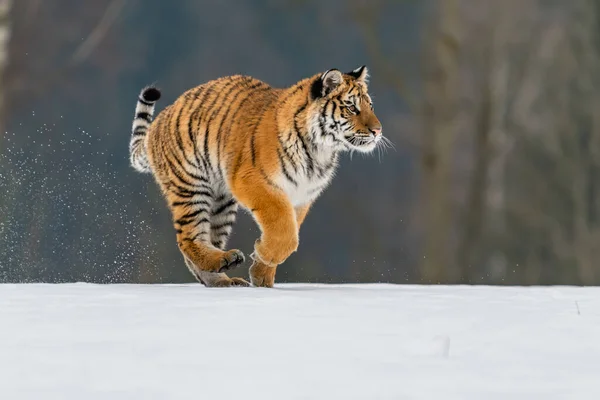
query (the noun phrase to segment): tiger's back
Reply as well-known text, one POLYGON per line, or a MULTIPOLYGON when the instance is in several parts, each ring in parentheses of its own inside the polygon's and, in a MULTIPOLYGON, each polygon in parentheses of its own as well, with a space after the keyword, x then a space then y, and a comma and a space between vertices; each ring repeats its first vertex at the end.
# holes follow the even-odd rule
POLYGON ((245 258, 239 250, 224 250, 235 220, 239 203, 250 211, 262 231, 261 238, 256 241, 251 274, 254 285, 273 286, 275 267, 298 248, 298 231, 311 205, 333 178, 340 150, 371 151, 381 136, 380 124, 373 112, 366 89, 366 67, 347 74, 334 70, 305 79, 288 88, 278 89, 251 77, 236 75, 213 80, 185 92, 152 121, 151 117, 160 94, 155 88, 143 89, 138 104, 130 148, 132 164, 138 170, 153 173, 172 211, 178 244, 188 267, 197 279, 208 286, 249 285, 244 279, 227 277, 224 272, 241 264, 245 258), (347 102, 356 102, 355 110, 362 109, 364 113, 348 111, 347 102))
POLYGON ((241 150, 240 146, 249 135, 254 124, 259 119, 258 112, 277 98, 278 90, 257 79, 237 75, 214 80, 189 90, 179 97, 173 104, 158 115, 148 133, 147 148, 150 164, 153 172, 161 185, 168 185, 175 180, 180 180, 176 172, 193 172, 189 175, 201 175, 210 180, 212 184, 224 183, 228 164, 235 153, 241 150))

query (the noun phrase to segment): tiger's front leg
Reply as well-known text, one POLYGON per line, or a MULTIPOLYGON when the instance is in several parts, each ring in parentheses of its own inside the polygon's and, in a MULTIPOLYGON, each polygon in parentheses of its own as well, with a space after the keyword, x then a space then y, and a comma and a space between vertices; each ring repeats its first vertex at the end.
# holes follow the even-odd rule
MULTIPOLYGON (((277 266, 270 266, 261 262, 259 259, 255 259, 249 271, 249 274, 253 285, 259 287, 273 287, 274 285, 277 266)), ((306 205, 294 208, 298 231, 304 220, 307 214, 311 204, 306 205)))
POLYGON ((261 237, 256 241, 253 256, 254 262, 250 270, 250 275, 252 282, 255 286, 273 286, 276 265, 282 264, 298 247, 299 241, 298 228, 295 210, 285 194, 278 188, 271 185, 263 179, 255 179, 247 178, 232 189, 234 195, 245 207, 251 211, 261 230, 261 237))

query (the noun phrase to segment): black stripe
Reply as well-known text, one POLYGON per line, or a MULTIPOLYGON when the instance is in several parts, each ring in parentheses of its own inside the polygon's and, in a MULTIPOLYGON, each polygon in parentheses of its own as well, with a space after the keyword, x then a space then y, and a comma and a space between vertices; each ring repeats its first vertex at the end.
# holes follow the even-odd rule
MULTIPOLYGON (((236 222, 232 221, 229 221, 231 222, 225 222, 218 225, 212 226, 211 228, 213 232, 218 231, 221 229, 226 228, 231 228, 234 224, 236 222)), ((223 234, 227 234, 229 233, 225 232, 217 236, 219 237, 223 235, 223 234)))
POLYGON ((260 172, 262 176, 269 185, 279 190, 281 190, 281 189, 276 183, 272 181, 261 167, 260 169, 259 167, 259 172, 260 172))
MULTIPOLYGON (((169 146, 169 150, 168 154, 170 154, 172 158, 176 161, 177 166, 179 166, 180 170, 195 180, 204 182, 208 182, 207 178, 190 171, 184 166, 182 160, 180 160, 173 147, 169 146)), ((176 134, 176 139, 177 145, 182 153, 185 162, 193 167, 199 168, 200 166, 195 164, 188 160, 182 147, 181 148, 182 144, 180 136, 176 134)), ((166 154, 167 153, 164 148, 163 150, 166 154)))
POLYGON ((201 109, 201 104, 205 97, 208 91, 204 85, 198 88, 195 94, 195 97, 192 103, 191 107, 195 107, 194 111, 190 115, 188 123, 188 137, 191 143, 194 150, 193 152, 195 160, 198 165, 202 162, 206 170, 206 166, 204 162, 200 160, 197 150, 196 142, 193 135, 193 126, 194 118, 201 109), (199 106, 195 106, 198 100, 200 100, 198 105, 199 106), (203 95, 202 100, 199 99, 201 95, 203 95))
POLYGON ((177 187, 177 191, 174 193, 179 197, 186 198, 190 198, 196 196, 209 196, 213 195, 209 192, 205 191, 197 191, 185 189, 186 188, 177 187))
MULTIPOLYGON (((338 104, 334 101, 332 101, 332 105, 331 117, 333 121, 333 128, 334 128, 340 125, 339 121, 337 120, 335 116, 335 112, 338 106, 338 104)), ((342 142, 332 133, 328 133, 334 140, 334 142, 342 142)))
MULTIPOLYGON (((175 151, 171 146, 168 153, 175 162, 174 164, 179 167, 180 170, 189 177, 193 179, 197 179, 201 176, 195 174, 191 172, 184 166, 182 161, 178 156, 175 151)), ((167 158, 167 162, 171 159, 167 158)), ((185 161, 186 161, 187 164, 187 158, 185 161)))
MULTIPOLYGON (((192 241, 194 241, 201 235, 208 235, 208 232, 204 231, 198 231, 200 232, 196 232, 193 236, 186 240, 192 241)), ((196 225, 195 226, 188 228, 191 230, 198 226, 196 225)))
POLYGON ((299 107, 297 111, 295 113, 293 119, 294 117, 294 122, 296 126, 297 124, 297 118, 301 112, 302 113, 305 110, 308 105, 308 101, 306 101, 303 105, 299 107))
POLYGON ((314 173, 314 162, 311 156, 309 151, 308 146, 305 141, 304 136, 299 127, 297 119, 300 113, 306 109, 308 102, 307 102, 297 110, 294 116, 294 130, 296 134, 300 140, 301 145, 304 152, 307 166, 307 175, 310 179, 314 173))
POLYGON ((280 150, 278 146, 277 150, 277 154, 282 168, 282 171, 286 179, 291 182, 294 186, 298 186, 297 182, 291 175, 288 171, 285 165, 285 162, 282 155, 280 150))
POLYGON ((197 181, 204 182, 208 183, 208 179, 201 175, 197 175, 197 174, 186 169, 185 169, 182 164, 182 168, 185 172, 187 174, 192 178, 196 180, 197 181))
POLYGON ((192 201, 189 200, 185 201, 177 201, 170 204, 174 207, 179 206, 186 206, 205 205, 206 207, 210 207, 212 206, 211 202, 210 202, 206 200, 198 200, 192 201))
POLYGON ((190 103, 188 95, 183 99, 189 101, 183 105, 179 108, 175 122, 175 130, 174 134, 176 141, 177 146, 184 159, 186 163, 196 167, 198 169, 199 165, 196 158, 196 162, 190 161, 187 156, 187 152, 183 143, 183 131, 181 127, 181 117, 184 111, 189 111, 194 102, 193 99, 190 103))
POLYGON ((196 210, 188 213, 179 218, 181 220, 193 218, 204 212, 208 214, 208 210, 206 209, 200 208, 196 210))
POLYGON ((190 182, 180 174, 176 167, 173 165, 169 159, 165 159, 166 163, 173 175, 182 183, 188 186, 194 187, 195 186, 193 182, 190 182))
MULTIPOLYGON (((183 169, 184 173, 186 170, 177 156, 170 141, 164 146, 168 148, 169 152, 168 152, 182 171, 183 169)), ((167 128, 169 132, 172 130, 173 122, 173 118, 176 112, 174 107, 169 109, 168 119, 166 123, 167 128)), ((182 181, 189 184, 182 176, 175 172, 173 173, 182 181)), ((181 148, 178 139, 176 142, 181 151, 181 148)), ((172 164, 169 160, 167 156, 167 163, 172 164)), ((177 139, 179 135, 175 134, 177 139)), ((175 170, 172 167, 171 170, 175 170)), ((179 114, 181 111, 179 109, 179 114)), ((164 153, 167 155, 167 152, 164 153)))
POLYGON ((207 126, 204 137, 204 149, 203 147, 204 153, 204 159, 207 165, 207 167, 209 171, 213 171, 212 164, 210 160, 209 150, 208 145, 209 127, 207 124, 207 126))
POLYGON ((185 187, 181 186, 171 179, 169 179, 169 180, 166 184, 167 188, 177 195, 179 193, 184 194, 197 193, 196 187, 192 185, 189 185, 194 189, 189 189, 185 187))
POLYGON ((231 199, 217 208, 213 213, 213 215, 218 215, 220 214, 228 208, 233 206, 237 204, 237 202, 234 198, 231 199))
POLYGON ((333 108, 331 114, 331 116, 333 120, 336 125, 340 123, 336 120, 335 114, 338 107, 338 104, 334 101, 331 103, 333 104, 333 108))
POLYGON ((250 140, 250 148, 252 165, 255 166, 256 161, 256 157, 255 138, 255 131, 257 130, 253 130, 250 140))
POLYGON ((141 97, 139 97, 138 100, 138 102, 143 104, 147 106, 152 106, 156 103, 154 102, 149 102, 145 100, 141 97))
POLYGON ((264 115, 266 113, 265 109, 267 108, 267 105, 263 105, 262 111, 260 116, 252 131, 250 139, 250 149, 252 165, 255 166, 256 164, 256 152, 255 139, 256 133, 264 115))
MULTIPOLYGON (((293 168, 296 175, 298 171, 296 163, 290 155, 290 147, 294 146, 296 148, 295 152, 296 156, 298 152, 297 150, 298 146, 297 145, 297 139, 286 147, 282 140, 280 136, 278 136, 279 143, 289 163, 293 168)), ((288 135, 288 140, 292 139, 291 138, 291 131, 289 137, 288 135)))
POLYGON ((201 183, 197 186, 200 187, 198 188, 205 189, 212 194, 214 194, 214 192, 213 188, 209 184, 201 183))
POLYGON ((144 120, 148 122, 151 122, 151 116, 149 113, 145 112, 140 112, 136 113, 135 119, 140 119, 144 120))
POLYGON ((209 184, 210 184, 210 182, 206 177, 202 176, 197 176, 196 179, 204 183, 209 184))
MULTIPOLYGON (((193 228, 197 227, 201 224, 206 223, 210 223, 210 220, 207 218, 202 218, 198 220, 194 223, 193 228)), ((209 235, 209 232, 202 231, 197 234, 202 234, 209 235)))
POLYGON ((194 228, 202 223, 210 223, 209 219, 205 217, 200 219, 196 220, 192 217, 182 217, 175 221, 175 223, 183 227, 183 226, 188 225, 192 223, 194 223, 194 228))
MULTIPOLYGON (((202 97, 201 104, 197 107, 192 116, 192 120, 198 120, 198 134, 200 133, 200 129, 202 125, 202 119, 206 111, 206 107, 202 106, 202 102, 203 104, 215 90, 214 89, 215 83, 206 88, 202 97)), ((209 173, 208 165, 204 157, 200 157, 199 154, 200 154, 197 141, 194 140, 194 151, 196 158, 200 160, 204 167, 206 173, 209 173)), ((192 134, 192 129, 190 121, 189 131, 190 137, 192 134)))
MULTIPOLYGON (((190 183, 187 178, 191 178, 196 181, 206 181, 206 178, 203 177, 187 170, 175 153, 174 153, 172 147, 169 153, 174 161, 181 171, 187 175, 185 179, 176 169, 175 166, 172 166, 171 169, 176 176, 182 181, 190 186, 195 186, 195 183, 193 182, 190 183)), ((169 158, 165 158, 168 164, 172 164, 169 158)))
POLYGON ((325 104, 321 112, 321 114, 319 120, 319 126, 321 130, 321 136, 325 135, 326 133, 326 129, 325 124, 327 112, 327 108, 331 100, 328 100, 325 104))

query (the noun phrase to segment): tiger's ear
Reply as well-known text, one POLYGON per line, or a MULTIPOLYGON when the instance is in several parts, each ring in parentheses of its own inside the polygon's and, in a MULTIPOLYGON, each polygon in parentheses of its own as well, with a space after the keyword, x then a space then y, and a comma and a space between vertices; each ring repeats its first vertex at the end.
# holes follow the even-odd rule
POLYGON ((331 69, 322 74, 320 78, 316 79, 312 86, 311 91, 311 95, 313 99, 315 99, 326 96, 338 87, 343 81, 343 75, 339 70, 335 69, 331 69))
POLYGON ((368 83, 368 76, 369 78, 368 72, 368 68, 364 65, 346 74, 354 77, 357 81, 361 81, 365 83, 368 83))

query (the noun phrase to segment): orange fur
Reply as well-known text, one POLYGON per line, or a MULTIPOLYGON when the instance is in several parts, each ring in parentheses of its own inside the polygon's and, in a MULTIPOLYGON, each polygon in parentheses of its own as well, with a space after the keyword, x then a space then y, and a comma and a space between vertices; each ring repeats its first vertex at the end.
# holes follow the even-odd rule
POLYGON ((330 182, 336 167, 338 153, 343 150, 372 151, 381 133, 381 125, 375 115, 367 91, 365 67, 346 74, 333 70, 305 79, 289 88, 277 89, 251 77, 231 76, 211 81, 185 92, 152 121, 146 116, 152 113, 158 95, 143 90, 138 106, 131 147, 132 163, 139 170, 152 172, 172 211, 179 247, 191 272, 207 286, 248 285, 242 279, 231 280, 223 272, 240 264, 245 259, 239 250, 224 250, 239 203, 251 213, 263 233, 255 244, 250 277, 256 286, 273 286, 276 266, 282 263, 298 248, 300 227, 312 203, 330 182))

